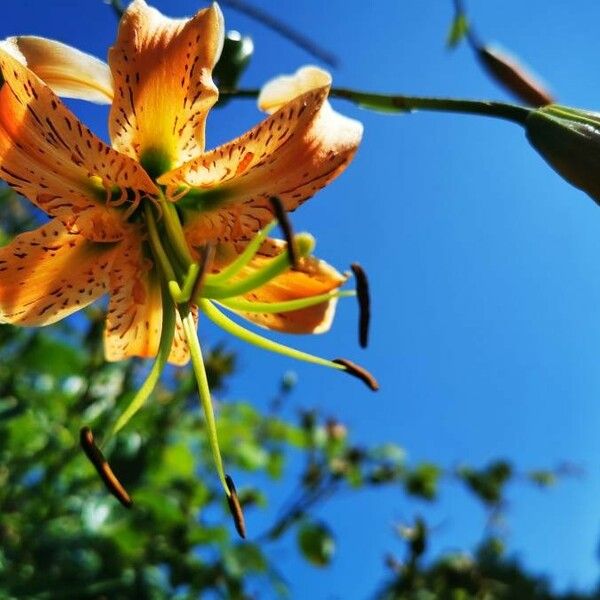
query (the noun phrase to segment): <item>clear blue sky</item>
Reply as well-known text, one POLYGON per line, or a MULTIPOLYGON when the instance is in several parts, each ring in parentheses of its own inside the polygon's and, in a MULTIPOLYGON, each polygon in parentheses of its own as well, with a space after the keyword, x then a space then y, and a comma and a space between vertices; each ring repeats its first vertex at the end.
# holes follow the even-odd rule
MULTIPOLYGON (((478 465, 502 455, 524 468, 552 466, 565 459, 583 465, 587 472, 584 479, 567 481, 547 493, 517 485, 510 493, 508 543, 530 568, 551 575, 558 586, 589 586, 598 578, 596 547, 600 531, 600 266, 600 212, 591 200, 564 182, 531 150, 518 126, 482 118, 422 113, 395 117, 368 114, 340 101, 336 108, 363 121, 365 140, 354 163, 343 176, 294 215, 296 229, 308 229, 318 237, 318 254, 341 269, 358 259, 371 274, 374 302, 373 340, 367 352, 357 348, 355 303, 341 302, 333 332, 323 337, 291 340, 304 349, 328 356, 348 356, 366 364, 379 378, 383 390, 373 396, 349 378, 262 353, 228 340, 240 353, 240 370, 228 395, 264 403, 275 390, 274 375, 294 368, 301 378, 290 405, 312 404, 345 421, 356 439, 368 443, 392 441, 405 447, 411 460, 432 460, 451 466, 462 460, 478 465)), ((508 98, 482 74, 467 46, 449 54, 443 45, 451 16, 450 0, 378 0, 376 9, 356 0, 282 0, 278 2, 256 1, 341 56, 342 65, 334 74, 335 84, 369 90, 479 98, 508 98)), ((366 598, 383 572, 382 557, 386 550, 399 550, 389 526, 420 511, 444 525, 436 535, 434 550, 471 547, 479 538, 485 515, 459 488, 445 487, 440 507, 408 504, 398 489, 334 501, 322 512, 338 532, 338 553, 332 568, 322 572, 300 562, 290 545, 277 546, 279 567, 289 575, 297 598, 366 598)), ((545 76, 563 103, 594 109, 600 107, 599 36, 600 6, 596 0, 549 3, 545 0, 471 0, 470 11, 481 35, 504 44, 545 76)), ((5 0, 0 25, 0 36, 26 33, 58 38, 104 58, 115 34, 116 20, 101 0, 5 0)), ((257 55, 242 83, 254 87, 272 76, 313 61, 307 55, 256 23, 225 8, 226 25, 254 35, 257 55)), ((252 103, 245 100, 213 115, 208 122, 208 146, 233 138, 261 118, 252 103)), ((105 108, 76 105, 76 110, 99 134, 106 135, 105 108)), ((155 5, 173 16, 191 14, 200 6, 191 0, 156 0, 155 5)), ((201 334, 211 341, 223 339, 220 333, 208 327, 201 334)), ((283 498, 286 482, 272 492, 283 498)))

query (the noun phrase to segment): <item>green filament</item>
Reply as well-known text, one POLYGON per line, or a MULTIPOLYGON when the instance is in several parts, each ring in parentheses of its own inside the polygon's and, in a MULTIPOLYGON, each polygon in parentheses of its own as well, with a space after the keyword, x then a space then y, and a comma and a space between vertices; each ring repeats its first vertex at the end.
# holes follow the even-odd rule
POLYGON ((331 292, 310 297, 278 302, 253 302, 240 298, 236 297, 224 299, 218 302, 223 306, 229 309, 243 312, 256 313, 265 313, 267 314, 288 312, 308 308, 337 298, 352 297, 356 295, 356 291, 349 291, 331 292))
POLYGON ((190 352, 191 360, 198 387, 201 405, 203 410, 208 435, 209 443, 219 478, 227 496, 231 496, 227 485, 221 457, 217 435, 216 425, 207 376, 193 317, 193 314, 190 312, 182 318, 184 331, 190 352))
POLYGON ((169 290, 173 299, 176 304, 181 304, 189 301, 191 297, 195 287, 200 269, 198 263, 192 263, 190 265, 182 286, 180 287, 177 281, 171 279, 168 283, 169 290))
POLYGON ((325 359, 300 351, 294 349, 259 335, 241 326, 230 319, 225 315, 211 302, 205 299, 201 299, 199 303, 199 307, 204 314, 219 327, 246 342, 268 351, 271 351, 298 360, 332 368, 337 370, 346 371, 345 367, 332 361, 325 359))
POLYGON ((156 223, 150 204, 145 204, 144 211, 146 219, 146 223, 149 236, 149 240, 152 250, 153 255, 157 261, 167 281, 176 281, 176 274, 166 253, 161 242, 156 223))
POLYGON ((207 275, 206 279, 208 284, 216 286, 224 283, 236 275, 252 260, 271 231, 277 223, 277 221, 273 221, 263 228, 250 242, 239 256, 229 265, 217 274, 211 275, 207 275))
POLYGON ((177 210, 173 204, 162 198, 160 200, 160 206, 163 212, 165 226, 168 238, 179 260, 187 267, 194 262, 185 238, 177 210))
POLYGON ((154 389, 167 362, 171 349, 175 328, 176 319, 174 307, 164 284, 161 288, 161 294, 163 310, 163 319, 161 335, 157 355, 150 371, 146 379, 133 398, 128 406, 116 422, 110 435, 114 435, 119 432, 140 409, 154 389))
MULTIPOLYGON (((263 267, 247 277, 239 281, 220 285, 215 285, 211 280, 211 283, 206 282, 201 295, 213 299, 221 299, 244 294, 267 283, 277 276, 286 271, 290 266, 289 254, 287 249, 280 254, 273 258, 263 267)), ((314 248, 314 238, 308 234, 300 234, 295 236, 296 249, 300 257, 307 256, 314 248)), ((194 300, 198 301, 199 297, 194 300)))

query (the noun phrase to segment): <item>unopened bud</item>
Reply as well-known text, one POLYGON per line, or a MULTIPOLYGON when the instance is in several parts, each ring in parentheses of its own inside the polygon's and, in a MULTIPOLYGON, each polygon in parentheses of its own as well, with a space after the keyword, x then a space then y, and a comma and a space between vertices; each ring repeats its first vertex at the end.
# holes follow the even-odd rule
POLYGON ((596 203, 600 204, 600 144, 600 114, 556 105, 551 105, 531 112, 525 123, 526 134, 533 147, 537 150, 553 169, 574 186, 586 192, 596 203))

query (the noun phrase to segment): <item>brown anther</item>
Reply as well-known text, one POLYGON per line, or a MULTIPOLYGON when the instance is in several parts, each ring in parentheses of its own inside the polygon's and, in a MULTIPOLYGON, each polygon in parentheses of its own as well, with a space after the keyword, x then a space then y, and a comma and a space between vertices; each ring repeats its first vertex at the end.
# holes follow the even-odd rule
POLYGON ((246 539, 246 530, 245 521, 242 508, 239 500, 233 480, 229 475, 225 475, 225 479, 229 492, 227 499, 230 512, 233 518, 236 530, 239 535, 242 539, 246 539))
POLYGON ((531 106, 538 107, 551 104, 555 101, 549 91, 530 73, 513 59, 500 51, 489 46, 476 47, 477 56, 490 75, 522 101, 531 106))
POLYGON ((356 280, 356 286, 357 298, 359 306, 359 343, 362 348, 366 348, 368 344, 368 340, 370 319, 370 297, 368 280, 365 272, 361 266, 357 263, 352 263, 351 268, 356 280))
POLYGON ((215 255, 215 245, 208 245, 204 246, 201 259, 199 263, 199 270, 192 295, 192 298, 197 298, 201 292, 203 287, 206 276, 209 272, 215 255))
POLYGON ((358 378, 366 384, 372 391, 376 391, 379 389, 379 385, 376 379, 364 368, 344 358, 332 359, 332 362, 342 365, 347 373, 358 378))
POLYGON ((298 258, 295 246, 292 226, 284 206, 280 199, 274 195, 268 198, 270 202, 286 242, 287 242, 287 249, 291 266, 294 268, 298 268, 298 258))
POLYGON ((119 501, 124 506, 128 508, 132 506, 132 499, 117 478, 111 468, 101 451, 95 443, 93 434, 90 428, 86 426, 80 430, 80 444, 87 457, 94 466, 107 488, 119 501))

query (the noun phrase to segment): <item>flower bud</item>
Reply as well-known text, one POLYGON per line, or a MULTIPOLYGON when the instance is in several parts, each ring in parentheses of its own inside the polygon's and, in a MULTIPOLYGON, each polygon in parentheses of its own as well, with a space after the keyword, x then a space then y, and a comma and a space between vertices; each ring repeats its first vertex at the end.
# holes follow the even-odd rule
POLYGON ((596 203, 600 204, 600 127, 600 114, 556 105, 552 105, 532 111, 525 122, 526 135, 529 141, 554 170, 574 186, 586 192, 596 203))
POLYGON ((483 66, 492 77, 516 97, 530 106, 542 106, 550 104, 554 101, 551 94, 539 80, 514 58, 504 51, 491 46, 483 46, 476 49, 477 55, 483 66))

